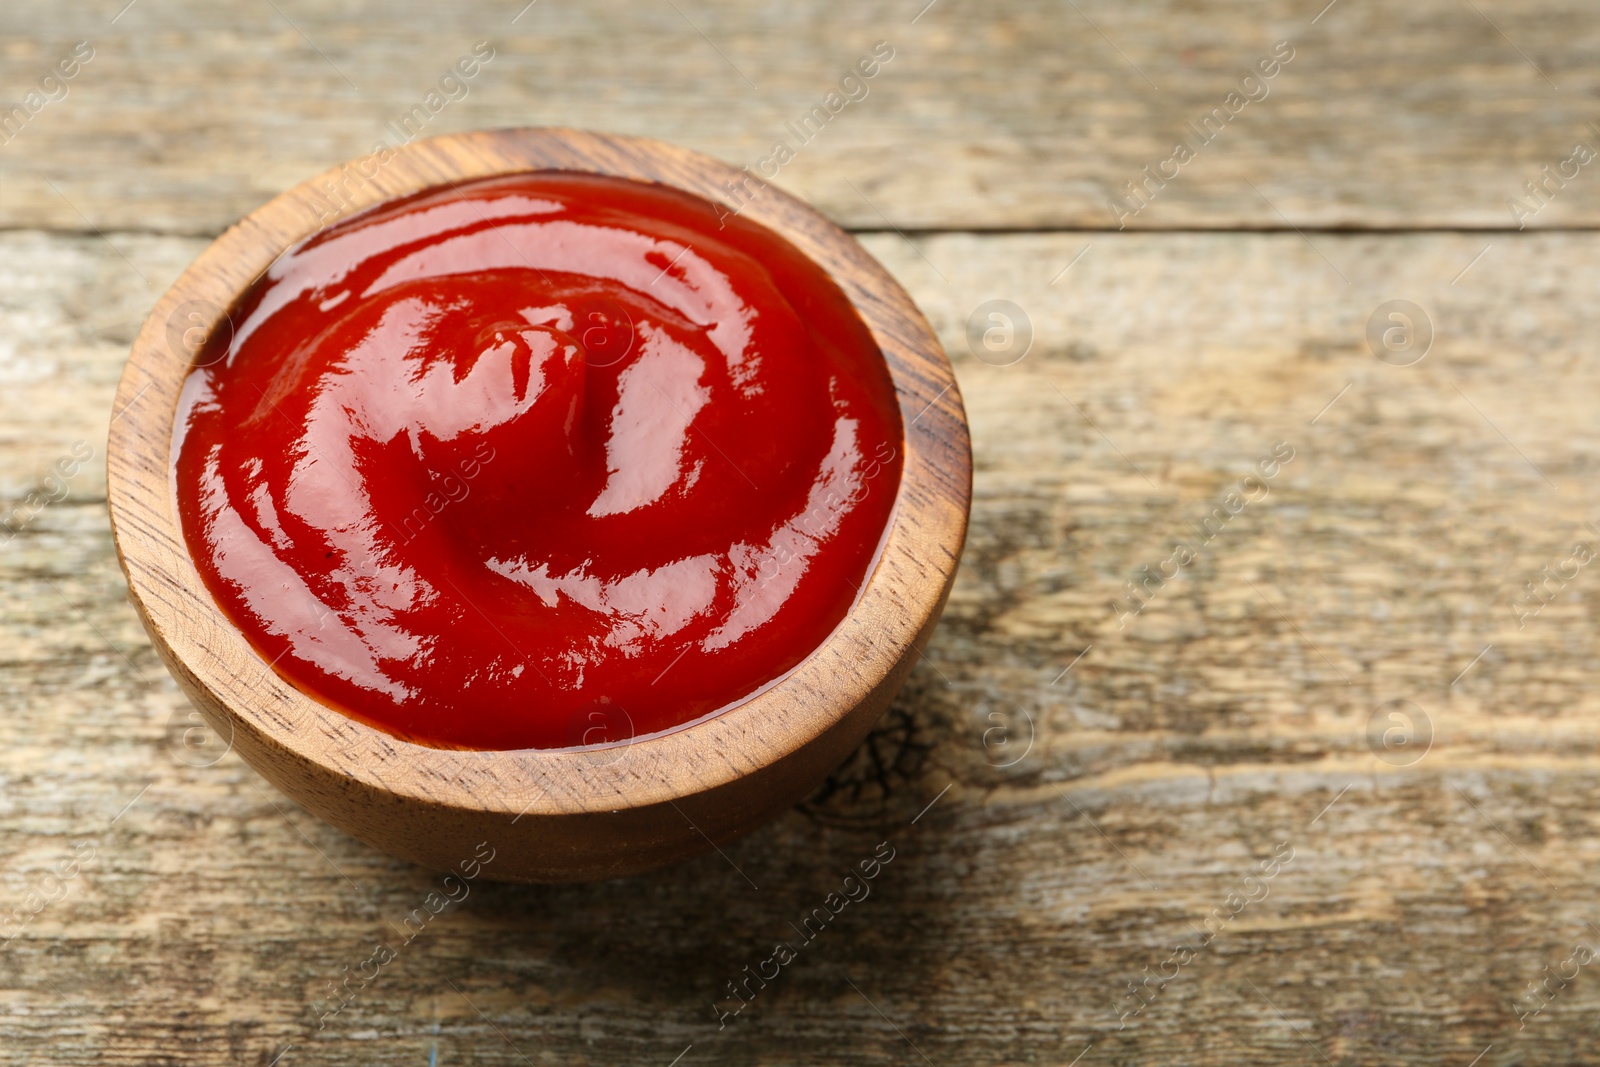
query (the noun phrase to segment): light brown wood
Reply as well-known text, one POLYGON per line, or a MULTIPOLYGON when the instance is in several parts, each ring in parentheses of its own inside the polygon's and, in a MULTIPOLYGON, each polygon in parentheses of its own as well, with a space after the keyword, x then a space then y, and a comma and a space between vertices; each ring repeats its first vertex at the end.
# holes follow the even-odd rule
MULTIPOLYGON (((1406 4, 1300 0, 1076 1, 867 0, 842 9, 824 2, 753 4, 730 0, 444 5, 416 0, 356 0, 331 6, 299 0, 217 6, 204 0, 140 0, 124 14, 50 0, 7 0, 0 102, 15 102, 81 38, 98 50, 62 100, 47 104, 0 153, 6 173, 0 225, 214 234, 273 195, 386 139, 476 41, 489 41, 497 53, 461 96, 429 116, 423 134, 517 125, 566 125, 654 137, 756 169, 781 139, 796 150, 775 181, 844 226, 873 230, 1116 227, 1107 201, 1171 154, 1175 141, 1236 91, 1241 75, 1285 39, 1296 51, 1263 100, 1251 103, 1128 225, 1134 229, 1336 227, 1514 227, 1507 202, 1584 142, 1600 150, 1593 101, 1600 92, 1600 25, 1586 0, 1412 0, 1406 4), (790 132, 880 40, 896 52, 875 78, 805 143, 790 132)), ((1587 165, 1528 224, 1538 228, 1600 224, 1600 177, 1587 165)))
POLYGON ((966 529, 972 467, 959 392, 940 344, 902 289, 853 239, 804 205, 772 190, 730 200, 739 170, 663 143, 566 130, 504 130, 436 138, 344 165, 271 201, 218 238, 157 302, 135 342, 118 391, 107 451, 109 500, 114 533, 132 597, 159 654, 210 723, 247 761, 288 795, 333 824, 388 852, 444 872, 489 853, 482 877, 518 881, 586 881, 638 873, 726 844, 798 801, 847 756, 883 713, 929 636, 952 582, 966 529), (667 733, 597 750, 470 751, 433 748, 402 741, 321 705, 282 680, 234 628, 209 595, 188 556, 176 514, 169 461, 175 405, 195 351, 183 338, 196 325, 210 333, 255 278, 281 253, 334 221, 391 198, 462 180, 540 169, 574 170, 665 183, 727 205, 782 235, 827 271, 858 310, 887 360, 905 429, 903 474, 879 557, 851 611, 822 646, 769 688, 716 716, 667 733))
MULTIPOLYGON (((98 458, 0 550, 0 888, 7 913, 82 841, 97 855, 0 953, 0 1063, 197 1064, 305 1065, 566 1063, 650 1067, 705 1065, 923 1063, 902 1032, 939 1067, 1048 1064, 1162 1063, 1283 1065, 1334 1064, 1471 1064, 1588 1063, 1600 1058, 1592 966, 1520 1029, 1516 999, 1586 933, 1600 862, 1600 702, 1592 637, 1600 603, 1592 567, 1520 631, 1505 604, 1593 518, 1600 370, 1589 357, 1600 293, 1600 238, 1589 234, 1345 236, 1240 234, 950 236, 909 245, 890 233, 863 242, 905 285, 951 354, 973 431, 977 487, 968 547, 943 619, 879 731, 839 774, 839 787, 716 852, 641 878, 584 886, 474 886, 320 1031, 316 1008, 441 882, 318 821, 228 752, 181 754, 190 707, 143 634, 115 560, 98 458), (1120 632, 1107 603, 1177 528, 1211 506, 1268 444, 1287 438, 1301 452, 1214 544, 1211 556, 1120 632), (710 1005, 883 840, 900 851, 865 903, 856 904, 723 1031, 710 1005), (1120 1031, 1115 1006, 1284 839, 1297 856, 1191 967, 1120 1031), (1434 351, 1407 370, 1378 363, 1362 336, 1374 306, 1397 295, 1426 306, 1439 328, 1434 351), (964 324, 978 302, 1009 296, 1034 319, 1035 348, 1011 367, 983 364, 968 352, 964 324), (1397 768, 1373 757, 1364 730, 1374 706, 1403 695, 1428 710, 1437 736, 1425 759, 1397 768), (1026 739, 1027 712, 1038 738, 1019 763, 998 741, 1026 739)), ((205 248, 207 240, 109 233, 132 267, 97 235, 0 234, 0 487, 13 508, 75 442, 104 440, 118 374, 147 305, 205 248)))
MULTIPOLYGON (((1600 985, 1590 964, 1523 1027, 1518 1000, 1600 922, 1600 713, 1593 640, 1600 604, 1592 566, 1521 630, 1507 606, 1596 516, 1595 365, 1600 245, 1593 234, 1400 234, 1242 233, 921 235, 912 228, 1104 226, 1101 197, 1225 91, 1240 64, 1283 37, 1307 43, 1272 91, 1132 225, 1285 227, 1245 178, 1297 224, 1332 220, 1363 228, 1510 224, 1504 201, 1590 128, 1597 21, 1574 0, 1369 2, 1308 2, 936 3, 815 4, 575 4, 499 5, 234 3, 89 4, 7 3, 0 83, 12 101, 80 37, 101 48, 83 76, 0 155, 0 515, 12 515, 81 439, 101 452, 118 375, 148 307, 224 226, 309 175, 361 151, 481 35, 505 46, 471 94, 435 118, 440 130, 549 121, 654 136, 746 164, 880 38, 900 48, 885 72, 777 180, 852 228, 925 310, 953 359, 972 427, 977 479, 969 544, 943 619, 886 718, 829 789, 725 849, 637 879, 582 886, 474 886, 320 1031, 316 1007, 440 882, 318 821, 231 754, 182 747, 193 709, 158 661, 126 596, 106 520, 99 455, 0 549, 0 916, 85 841, 97 855, 0 953, 0 1065, 620 1065, 870 1064, 1035 1065, 1568 1065, 1599 1062, 1600 985), (1206 560, 1119 631, 1108 602, 1279 439, 1303 446, 1264 499, 1233 518, 1206 560), (873 890, 722 1031, 711 1002, 883 840, 900 850, 873 890), (1200 958, 1119 1031, 1125 986, 1160 964, 1282 839, 1297 857, 1200 958), (1377 363, 1362 336, 1374 307, 1397 296, 1427 307, 1439 328, 1433 352, 1406 373, 1377 363), (978 303, 999 296, 1024 306, 1038 337, 1020 364, 992 368, 969 355, 965 324, 978 303), (1374 706, 1412 698, 1433 717, 1434 747, 1408 768, 1376 760, 1364 732, 1374 706), (1027 712, 1039 730, 1021 762, 997 742, 1026 739, 1027 712)), ((1592 225, 1600 192, 1587 168, 1531 225, 1592 225)))

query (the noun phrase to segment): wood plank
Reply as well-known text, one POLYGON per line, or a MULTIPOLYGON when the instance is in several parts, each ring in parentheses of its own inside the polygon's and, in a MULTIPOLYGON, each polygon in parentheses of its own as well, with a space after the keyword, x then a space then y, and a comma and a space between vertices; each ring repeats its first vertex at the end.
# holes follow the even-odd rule
MULTIPOLYGON (((0 550, 0 921, 86 843, 94 852, 0 952, 0 1063, 253 1063, 378 1063, 730 1063, 1072 1063, 1143 1063, 1472 1062, 1593 1062, 1600 988, 1585 967, 1519 1029, 1519 996, 1598 934, 1591 893, 1600 869, 1600 736, 1592 634, 1600 587, 1586 566, 1520 627, 1512 607, 1526 582, 1597 539, 1588 477, 1600 455, 1589 404, 1600 235, 1331 236, 1190 234, 871 238, 868 243, 925 307, 954 358, 972 420, 978 470, 971 542, 943 625, 876 739, 819 799, 731 848, 651 877, 586 887, 475 886, 320 1030, 314 1004, 418 906, 433 880, 321 825, 276 794, 233 756, 178 758, 187 708, 139 630, 112 553, 98 459, 0 550), (847 907, 722 1030, 712 1003, 753 967, 883 841, 896 851, 866 900, 847 907), (1156 567, 1280 440, 1296 452, 1124 629, 1110 605, 1145 563, 1156 567), (1375 360, 1363 336, 1374 307, 1399 296, 1423 306, 1437 329, 1432 351, 1409 368, 1375 360), (1000 297, 1027 309, 1036 341, 1019 363, 997 367, 970 354, 964 324, 977 304, 1000 297), (1396 699, 1414 701, 1435 733, 1422 759, 1368 745, 1368 716, 1396 699), (1173 976, 1124 1019, 1145 969, 1173 976), (1264 882, 1245 883, 1281 841, 1294 855, 1264 882), (1217 936, 1183 966, 1164 962, 1212 930, 1217 936), (1267 891, 1231 915, 1230 894, 1267 891)), ((0 234, 0 478, 8 511, 76 440, 103 443, 115 378, 139 312, 202 245, 189 238, 0 234)))
POLYGON ((1572 164, 1538 211, 1521 220, 1507 204, 1584 145, 1600 147, 1592 99, 1600 89, 1600 26, 1577 0, 1476 4, 1431 0, 1401 6, 1276 0, 1244 10, 1217 0, 1170 0, 1140 5, 1028 1, 1003 8, 957 0, 873 0, 841 12, 823 4, 743 5, 705 0, 653 6, 502 3, 491 8, 364 0, 332 7, 303 3, 209 5, 196 0, 80 5, 24 0, 7 5, 0 103, 18 103, 82 39, 95 56, 1 148, 0 226, 214 233, 291 184, 397 138, 395 127, 481 39, 495 57, 416 129, 423 134, 505 125, 557 124, 660 137, 757 170, 781 139, 796 153, 774 180, 852 228, 1130 228, 1439 227, 1593 226, 1600 222, 1600 184, 1593 165, 1572 164), (813 136, 791 132, 881 40, 894 54, 813 136), (1126 217, 1108 206, 1185 139, 1198 153, 1153 193, 1148 207, 1126 217), (1285 40, 1294 56, 1274 77, 1229 103, 1240 79, 1285 40), (1218 107, 1223 131, 1205 142, 1193 131, 1218 107))

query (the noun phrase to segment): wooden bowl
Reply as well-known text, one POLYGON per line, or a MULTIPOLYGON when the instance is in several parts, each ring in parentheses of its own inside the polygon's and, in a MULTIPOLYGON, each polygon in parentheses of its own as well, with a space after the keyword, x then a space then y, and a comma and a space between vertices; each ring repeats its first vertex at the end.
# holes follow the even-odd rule
POLYGON ((884 711, 930 636, 953 580, 970 506, 971 459, 963 406, 948 360, 931 329, 905 292, 851 237, 804 204, 728 165, 661 142, 559 129, 511 129, 438 137, 346 164, 285 192, 222 234, 157 302, 134 345, 116 396, 108 447, 109 504, 117 549, 137 608, 153 643, 194 704, 250 765, 295 801, 334 825, 387 852, 441 871, 493 856, 480 872, 490 879, 550 882, 595 880, 643 872, 722 845, 800 800, 852 751, 884 711), (276 256, 333 221, 389 199, 460 180, 546 169, 578 171, 663 183, 727 205, 779 233, 827 271, 857 308, 888 361, 905 430, 902 480, 879 560, 849 614, 820 647, 773 687, 711 718, 662 734, 609 748, 465 752, 413 745, 329 709, 279 677, 219 609, 191 561, 176 511, 171 452, 176 401, 199 344, 276 256))

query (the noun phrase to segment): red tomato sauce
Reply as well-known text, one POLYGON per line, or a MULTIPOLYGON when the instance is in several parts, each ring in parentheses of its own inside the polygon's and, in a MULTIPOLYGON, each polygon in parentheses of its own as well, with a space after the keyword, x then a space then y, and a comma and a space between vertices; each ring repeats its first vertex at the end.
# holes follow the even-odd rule
POLYGON ((903 428, 883 354, 837 284, 779 235, 675 189, 607 177, 543 172, 462 183, 382 205, 318 233, 281 257, 245 296, 187 378, 178 408, 174 452, 175 494, 193 561, 224 611, 280 676, 330 708, 422 745, 477 749, 557 748, 612 743, 671 729, 733 706, 781 677, 821 644, 847 613, 872 566, 899 489, 903 428))

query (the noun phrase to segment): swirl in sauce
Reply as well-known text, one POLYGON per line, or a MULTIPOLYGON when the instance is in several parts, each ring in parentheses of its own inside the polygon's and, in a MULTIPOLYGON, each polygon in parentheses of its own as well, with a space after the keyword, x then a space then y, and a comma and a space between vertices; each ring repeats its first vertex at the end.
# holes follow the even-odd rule
POLYGON ((553 748, 612 742, 674 728, 738 703, 796 666, 844 619, 874 561, 899 485, 903 427, 881 351, 836 283, 780 236, 741 218, 718 220, 709 202, 669 188, 601 176, 542 171, 440 189, 383 205, 319 233, 282 256, 240 302, 230 334, 202 353, 179 399, 174 454, 175 495, 194 562, 219 604, 279 675, 328 706, 413 742, 476 749, 553 748))

